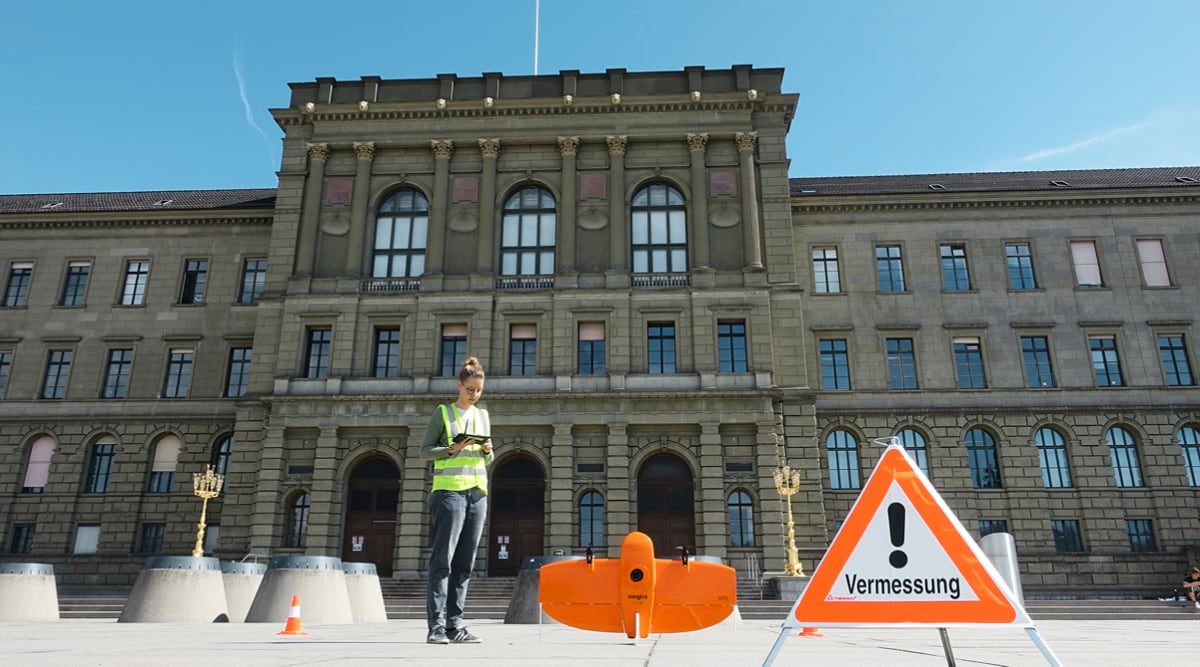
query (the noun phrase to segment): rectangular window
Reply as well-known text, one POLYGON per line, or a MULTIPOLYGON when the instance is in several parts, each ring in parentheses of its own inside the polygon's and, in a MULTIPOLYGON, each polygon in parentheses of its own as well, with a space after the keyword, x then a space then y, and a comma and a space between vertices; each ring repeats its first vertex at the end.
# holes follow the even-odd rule
POLYGON ((243 264, 240 285, 238 295, 238 303, 248 304, 257 302, 263 293, 265 286, 267 263, 267 259, 246 259, 243 264))
POLYGON ((192 371, 194 353, 193 349, 172 349, 169 353, 166 376, 162 394, 164 398, 183 398, 188 396, 192 371))
POLYGON ((1055 544, 1056 551, 1062 553, 1075 553, 1084 551, 1080 526, 1078 520, 1072 520, 1052 519, 1050 522, 1055 544))
POLYGON ((174 479, 174 470, 163 470, 161 471, 151 471, 149 482, 147 489, 148 493, 171 493, 174 479))
POLYGON ((814 278, 814 292, 820 294, 841 293, 837 247, 819 247, 812 250, 814 278))
POLYGON ((97 553, 100 536, 100 525, 92 524, 82 524, 77 527, 73 550, 73 554, 93 554, 97 553))
POLYGON ((90 275, 91 263, 86 261, 73 261, 68 264, 67 273, 64 282, 62 291, 58 305, 71 307, 84 305, 86 293, 90 275))
POLYGON ((819 344, 822 389, 829 390, 850 390, 850 379, 848 353, 848 347, 845 339, 820 339, 819 344))
POLYGON ((1154 239, 1152 240, 1140 240, 1136 241, 1138 257, 1145 287, 1166 287, 1171 286, 1161 240, 1154 239))
POLYGON ((230 349, 225 389, 225 396, 231 398, 244 396, 248 390, 249 375, 252 358, 252 347, 235 347, 230 349))
POLYGON ((1158 335, 1158 343, 1165 379, 1168 386, 1193 386, 1195 382, 1190 367, 1190 363, 1182 335, 1168 335, 1158 335))
POLYGON ((4 307, 26 307, 33 268, 33 262, 16 262, 11 264, 4 300, 4 307))
POLYGON ((117 444, 110 443, 99 443, 93 446, 92 453, 89 463, 84 489, 85 493, 106 493, 111 477, 117 444))
POLYGON ((32 548, 35 531, 35 524, 25 523, 17 523, 12 525, 12 533, 9 548, 9 554, 26 554, 31 552, 32 548))
POLYGON ((875 247, 879 292, 905 292, 905 287, 901 246, 897 245, 884 245, 875 247))
POLYGON ((1153 552, 1157 551, 1156 541, 1154 537, 1152 521, 1148 519, 1126 519, 1125 523, 1129 540, 1130 548, 1132 552, 1153 552))
POLYGON ((953 348, 957 378, 959 388, 970 389, 978 389, 987 387, 981 346, 979 338, 955 338, 953 342, 953 348))
POLYGON ((1022 336, 1020 340, 1027 387, 1032 388, 1051 388, 1056 387, 1051 360, 1048 337, 1044 336, 1022 336))
POLYGON ((605 322, 580 322, 578 326, 578 375, 603 375, 606 371, 605 322))
POLYGON ((149 554, 156 554, 162 551, 165 532, 165 524, 159 523, 147 523, 142 525, 138 548, 138 553, 149 554))
POLYGON ((447 324, 442 326, 442 332, 440 356, 440 375, 444 377, 458 377, 462 365, 466 359, 467 333, 468 329, 466 324, 447 324))
POLYGON ((513 376, 532 376, 537 374, 537 329, 535 324, 513 324, 510 329, 510 359, 509 374, 513 376))
POLYGON ((719 372, 738 373, 744 373, 748 371, 745 326, 744 321, 729 321, 727 322, 718 322, 717 332, 719 372))
POLYGON ((1005 243, 1005 250, 1010 290, 1029 290, 1038 288, 1033 266, 1030 244, 1023 242, 1005 243))
POLYGON ((64 398, 73 354, 71 350, 51 350, 48 357, 46 369, 40 397, 46 399, 59 399, 64 398))
POLYGON ((13 361, 13 353, 10 351, 0 351, 0 398, 4 397, 7 384, 10 374, 13 361))
POLYGON ((1110 335, 1089 336, 1089 344, 1091 359, 1097 386, 1102 387, 1123 386, 1123 382, 1115 337, 1110 335))
POLYGON ((942 244, 939 248, 944 288, 948 291, 968 291, 972 289, 969 276, 965 244, 942 244))
POLYGON ((204 300, 208 268, 208 261, 200 259, 190 259, 185 261, 179 300, 179 304, 202 304, 204 300))
POLYGON ((676 372, 675 327, 674 323, 649 323, 647 331, 647 342, 648 372, 654 374, 672 374, 676 372))
POLYGON ((331 350, 331 329, 325 328, 311 328, 307 330, 304 366, 304 378, 323 378, 328 376, 331 350))
POLYGON ((980 519, 978 522, 979 533, 981 538, 987 535, 995 533, 1003 533, 1008 532, 1006 520, 998 519, 980 519))
POLYGON ((399 328, 376 328, 373 347, 372 376, 380 378, 397 377, 398 371, 400 332, 399 328))
POLYGON ((1072 258, 1076 279, 1076 286, 1082 288, 1098 288, 1103 286, 1095 241, 1074 241, 1070 243, 1072 258))
POLYGON ((148 276, 150 268, 150 262, 133 260, 126 263, 126 267, 120 305, 144 305, 148 281, 148 276))
POLYGON ((119 399, 126 398, 130 379, 133 353, 133 349, 111 349, 109 351, 101 397, 108 399, 119 399))
POLYGON ((909 338, 889 338, 885 340, 888 373, 890 388, 894 390, 917 389, 918 387, 913 339, 909 338))

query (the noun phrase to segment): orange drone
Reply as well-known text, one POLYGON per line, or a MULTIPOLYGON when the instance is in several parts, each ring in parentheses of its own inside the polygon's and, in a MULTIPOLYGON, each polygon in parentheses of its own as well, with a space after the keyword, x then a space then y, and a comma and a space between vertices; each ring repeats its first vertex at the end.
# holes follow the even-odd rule
POLYGON ((539 598, 543 610, 553 619, 576 628, 605 632, 623 632, 629 637, 647 637, 649 633, 687 632, 713 626, 728 617, 736 606, 736 573, 733 568, 720 564, 689 559, 686 547, 680 559, 655 558, 653 543, 645 533, 632 532, 623 539, 619 558, 594 558, 589 547, 586 560, 562 561, 543 565, 540 569, 539 598))

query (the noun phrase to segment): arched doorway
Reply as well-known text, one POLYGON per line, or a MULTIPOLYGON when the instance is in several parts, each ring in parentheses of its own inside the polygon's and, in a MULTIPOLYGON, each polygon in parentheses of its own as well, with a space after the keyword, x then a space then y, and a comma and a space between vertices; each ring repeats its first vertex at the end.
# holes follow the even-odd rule
POLYGON ((391 577, 393 570, 393 557, 395 545, 395 531, 399 492, 399 470, 389 459, 382 457, 372 457, 364 460, 355 467, 348 481, 346 518, 341 559, 345 562, 374 562, 380 577, 391 577))
POLYGON ((657 557, 673 557, 679 554, 678 547, 687 546, 691 552, 695 553, 694 506, 693 482, 690 470, 678 457, 670 454, 657 454, 645 461, 639 470, 638 479, 638 530, 648 535, 654 543, 657 557))
POLYGON ((516 576, 525 557, 543 555, 545 479, 541 466, 534 460, 525 456, 515 456, 500 463, 491 476, 489 494, 491 520, 488 543, 488 576, 516 576))

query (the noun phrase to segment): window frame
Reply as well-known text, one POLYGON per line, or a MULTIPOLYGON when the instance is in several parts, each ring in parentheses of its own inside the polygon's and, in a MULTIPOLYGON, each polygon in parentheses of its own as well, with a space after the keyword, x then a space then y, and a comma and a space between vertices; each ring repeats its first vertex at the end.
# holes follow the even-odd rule
POLYGON ((1125 386, 1125 381, 1123 375, 1118 342, 1115 334, 1092 334, 1087 337, 1089 354, 1095 382, 1097 387, 1104 388, 1125 386))
POLYGON ((1153 520, 1145 518, 1125 518, 1127 536, 1129 540, 1130 551, 1134 553, 1153 553, 1158 551, 1157 541, 1154 532, 1153 520))
POLYGON ((148 282, 153 262, 147 259, 128 259, 126 262, 117 305, 139 307, 145 306, 148 289, 148 282))
POLYGON ((227 362, 223 395, 227 398, 241 398, 247 394, 250 380, 250 374, 253 358, 253 346, 230 346, 227 358, 227 362))
POLYGON ((745 320, 718 320, 717 329, 718 373, 748 373, 748 351, 745 320))
POLYGON ((47 351, 46 365, 41 388, 38 395, 39 399, 56 400, 65 399, 69 383, 74 349, 52 349, 47 351))
POLYGON ((443 324, 441 328, 440 356, 440 377, 458 377, 462 364, 465 363, 468 337, 468 324, 443 324))
POLYGON ((109 348, 106 359, 104 381, 101 389, 100 398, 110 400, 127 399, 131 379, 134 354, 133 348, 109 348), (118 354, 123 358, 116 358, 118 354))
POLYGON ((877 285, 878 291, 882 293, 904 293, 908 291, 905 279, 904 270, 903 249, 901 244, 876 244, 875 249, 875 261, 877 285), (881 256, 881 251, 887 254, 881 256))
POLYGON ((1165 255, 1165 249, 1161 239, 1135 239, 1135 246, 1143 288, 1165 288, 1174 287, 1165 255))
POLYGON ((603 375, 607 372, 606 367, 606 345, 607 327, 604 321, 580 321, 577 325, 577 360, 576 371, 578 375, 603 375), (597 327, 599 331, 599 338, 596 337, 597 327))
POLYGON ((420 277, 425 271, 430 212, 429 201, 423 191, 413 187, 402 187, 389 194, 376 209, 373 229, 371 277, 379 279, 403 279, 420 277), (397 244, 396 222, 403 222, 406 227, 405 238, 397 244), (381 246, 382 231, 386 231, 387 244, 381 246), (381 229, 386 219, 387 230, 381 229))
POLYGON ((287 504, 288 512, 284 548, 305 548, 307 544, 307 532, 309 525, 311 506, 311 495, 309 491, 304 490, 293 494, 287 504))
POLYGON ((675 374, 677 370, 677 353, 676 324, 672 321, 655 321, 646 323, 647 340, 647 374, 675 374))
POLYGON ((183 269, 181 277, 179 294, 177 304, 182 305, 203 305, 206 301, 206 292, 209 268, 209 260, 201 258, 184 258, 183 263, 183 269))
POLYGON ((861 488, 861 468, 858 446, 858 440, 852 432, 843 428, 838 428, 829 432, 824 439, 829 476, 830 490, 857 490, 861 488))
POLYGON ((1039 289, 1036 272, 1032 255, 1032 244, 1026 241, 1012 241, 1004 244, 1009 290, 1014 291, 1026 291, 1039 289))
POLYGON ((537 329, 536 324, 511 324, 509 332, 509 376, 537 376, 537 329))
POLYGON ((986 369, 981 338, 973 336, 959 336, 953 338, 952 345, 957 389, 987 389, 988 385, 986 369))
POLYGON ((1157 333, 1156 338, 1164 376, 1164 381, 1167 386, 1174 386, 1185 387, 1196 386, 1196 380, 1192 369, 1185 336, 1181 333, 1157 333))
POLYGON ((501 213, 499 254, 500 258, 500 276, 553 276, 556 271, 557 231, 557 201, 549 190, 539 185, 528 184, 515 190, 505 201, 501 213), (526 201, 529 196, 536 196, 536 202, 526 201))
POLYGON ((138 548, 136 553, 143 554, 158 554, 162 552, 165 541, 166 529, 166 523, 152 523, 141 523, 141 529, 139 533, 138 548))
POLYGON ((630 247, 632 272, 638 274, 675 274, 687 272, 689 250, 688 240, 689 222, 687 212, 687 202, 680 190, 670 183, 663 181, 656 181, 644 185, 636 190, 630 200, 630 247), (656 229, 655 214, 662 216, 661 229, 656 229), (662 203, 655 203, 661 197, 662 203))
POLYGON ((1114 425, 1105 430, 1105 440, 1108 446, 1110 461, 1113 473, 1115 485, 1119 488, 1145 488, 1145 482, 1140 461, 1138 439, 1134 432, 1122 425, 1114 425), (1117 435, 1121 436, 1118 443, 1117 435))
POLYGON ((598 490, 589 488, 581 494, 577 505, 579 521, 580 546, 597 548, 605 546, 605 529, 604 525, 605 503, 605 498, 598 490))
POLYGON ((332 326, 311 326, 306 328, 302 375, 305 379, 319 379, 328 378, 330 371, 330 361, 332 350, 332 326))
POLYGON ((29 292, 32 282, 32 276, 34 269, 34 263, 29 261, 17 261, 11 263, 2 304, 3 308, 27 308, 29 292))
POLYGON ((194 369, 195 349, 191 347, 182 347, 168 349, 166 368, 161 394, 161 398, 188 398, 190 393, 190 384, 194 369))
POLYGON ((265 290, 268 262, 267 258, 256 257, 254 258, 245 258, 242 263, 242 268, 239 283, 237 303, 245 305, 257 303, 265 290))
POLYGON ((112 480, 118 443, 114 438, 102 438, 91 445, 89 450, 88 461, 83 487, 83 493, 96 494, 106 493, 112 480))
POLYGON ((1175 441, 1179 444, 1189 486, 1195 487, 1200 486, 1200 425, 1194 424, 1185 424, 1175 431, 1175 441))
POLYGON ((966 244, 961 242, 939 244, 939 255, 942 278, 943 290, 947 292, 969 292, 974 291, 970 275, 966 244))
POLYGON ((1059 489, 1072 488, 1073 484, 1066 438, 1059 430, 1048 426, 1044 426, 1037 429, 1034 434, 1034 444, 1038 452, 1040 470, 1044 489, 1059 489))
POLYGON ((818 338, 818 347, 821 382, 821 391, 850 391, 852 387, 851 379, 848 340, 844 338, 818 338))
POLYGON ((920 390, 914 338, 910 337, 885 337, 885 353, 887 366, 889 389, 897 391, 920 390), (906 341, 908 349, 903 349, 906 341))
POLYGON ((401 334, 401 328, 397 326, 379 326, 374 328, 372 342, 372 353, 371 376, 377 378, 394 378, 399 377, 399 369, 401 334))
POLYGON ((82 260, 73 260, 68 262, 58 303, 58 307, 85 307, 87 291, 90 282, 91 262, 82 260))
POLYGON ((1101 289, 1106 287, 1100 264, 1097 245, 1095 240, 1071 240, 1069 244, 1071 261, 1075 277, 1075 289, 1101 289))
POLYGON ((1022 364, 1027 388, 1036 389, 1051 389, 1057 387, 1050 345, 1050 337, 1046 335, 1031 334, 1019 336, 1019 343, 1021 348, 1022 364))
POLYGON ((964 432, 963 441, 967 454, 970 474, 973 487, 978 490, 991 489, 1004 489, 1003 478, 998 451, 998 446, 992 433, 986 429, 978 426, 973 426, 964 432))
POLYGON ((1050 519, 1050 525, 1056 553, 1082 553, 1086 551, 1082 533, 1082 528, 1078 519, 1050 519))
POLYGON ((838 294, 842 293, 840 282, 840 266, 837 245, 832 246, 814 246, 811 251, 813 270, 813 294, 838 294))
POLYGON ((753 496, 746 490, 742 488, 733 489, 727 496, 726 502, 729 543, 730 548, 747 548, 756 546, 756 537, 754 527, 754 507, 753 496))

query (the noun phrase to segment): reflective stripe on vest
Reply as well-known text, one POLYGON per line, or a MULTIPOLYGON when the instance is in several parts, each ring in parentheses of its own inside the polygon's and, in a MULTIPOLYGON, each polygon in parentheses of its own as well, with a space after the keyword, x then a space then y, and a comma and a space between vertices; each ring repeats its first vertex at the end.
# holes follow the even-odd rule
MULTIPOLYGON (((486 494, 488 489, 487 470, 487 456, 480 445, 472 443, 466 446, 455 455, 434 461, 432 490, 462 491, 478 487, 486 494)), ((462 421, 462 415, 455 405, 439 405, 448 448, 452 445, 454 437, 460 433, 467 432, 462 421)), ((474 434, 490 435, 490 421, 487 411, 475 407, 477 418, 473 420, 474 434)))

